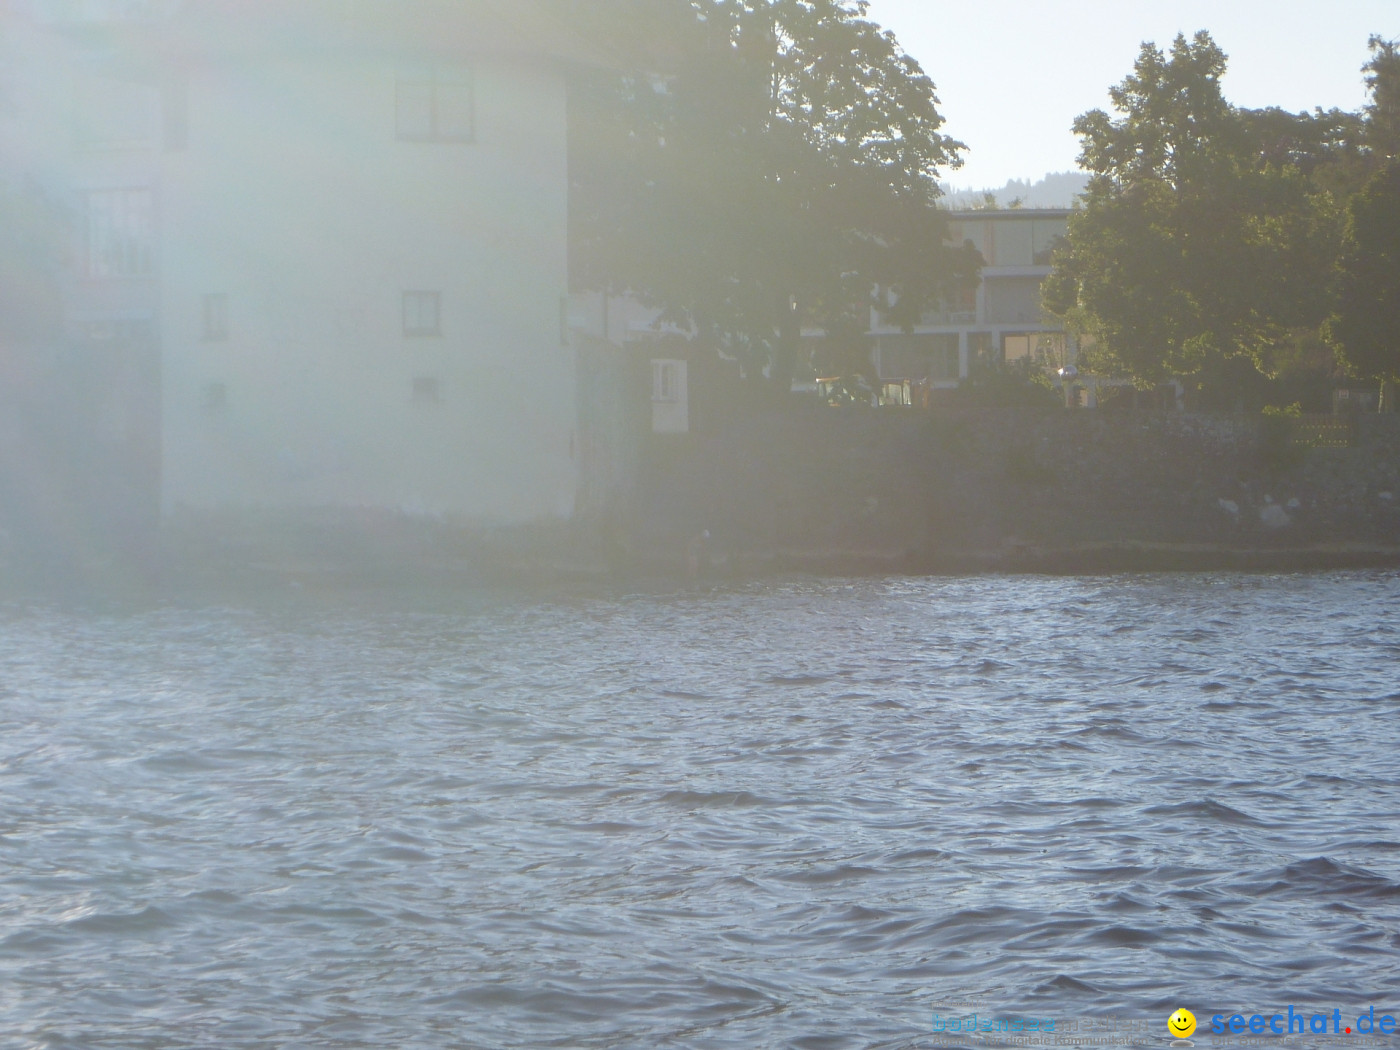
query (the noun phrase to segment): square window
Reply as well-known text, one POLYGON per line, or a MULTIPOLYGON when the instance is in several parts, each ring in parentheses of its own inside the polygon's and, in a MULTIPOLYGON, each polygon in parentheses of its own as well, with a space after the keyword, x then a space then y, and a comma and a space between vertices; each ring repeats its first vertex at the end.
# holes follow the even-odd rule
POLYGON ((433 105, 433 86, 431 74, 416 74, 401 74, 398 78, 396 88, 396 126, 398 139, 413 141, 430 141, 434 138, 433 105))
POLYGON ((434 377, 414 377, 412 384, 412 398, 415 403, 436 403, 441 400, 438 380, 434 377))
POLYGON ((469 66, 444 66, 400 72, 396 79, 396 133, 399 140, 423 142, 470 142, 474 137, 474 92, 473 71, 469 66))
POLYGON ((403 335, 418 337, 440 335, 440 291, 404 291, 403 296, 403 335))
POLYGON ((228 337, 227 296, 223 293, 211 293, 204 296, 203 303, 203 337, 205 341, 225 341, 228 337))
POLYGON ((470 71, 459 66, 437 69, 434 74, 434 137, 441 141, 468 142, 474 137, 474 107, 473 86, 470 71))

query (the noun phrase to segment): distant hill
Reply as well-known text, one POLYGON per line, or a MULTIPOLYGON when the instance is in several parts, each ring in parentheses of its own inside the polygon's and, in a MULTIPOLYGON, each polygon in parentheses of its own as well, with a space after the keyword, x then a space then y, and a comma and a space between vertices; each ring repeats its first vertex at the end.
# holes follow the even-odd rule
POLYGON ((1019 198, 1021 205, 1027 207, 1070 207, 1075 196, 1083 192, 1087 186, 1088 174, 1081 172, 1061 172, 1049 174, 1034 183, 1014 179, 999 188, 966 188, 943 184, 944 194, 942 200, 945 206, 956 209, 982 206, 988 193, 994 195, 998 207, 1006 207, 1019 198))

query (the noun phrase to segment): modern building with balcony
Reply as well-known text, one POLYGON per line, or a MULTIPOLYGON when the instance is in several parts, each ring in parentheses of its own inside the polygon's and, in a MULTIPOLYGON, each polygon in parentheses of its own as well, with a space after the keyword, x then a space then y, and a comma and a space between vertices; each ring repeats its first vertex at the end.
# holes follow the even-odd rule
POLYGON ((952 388, 980 364, 1005 363, 1031 358, 1057 367, 1074 362, 1075 348, 1058 323, 1044 314, 1040 301, 1040 286, 1051 270, 1050 259, 1055 243, 1065 236, 1070 209, 1022 209, 957 211, 948 214, 952 244, 969 243, 979 251, 984 262, 980 284, 959 302, 948 304, 943 310, 927 313, 910 333, 875 318, 872 327, 874 368, 882 379, 926 380, 935 388, 952 388))

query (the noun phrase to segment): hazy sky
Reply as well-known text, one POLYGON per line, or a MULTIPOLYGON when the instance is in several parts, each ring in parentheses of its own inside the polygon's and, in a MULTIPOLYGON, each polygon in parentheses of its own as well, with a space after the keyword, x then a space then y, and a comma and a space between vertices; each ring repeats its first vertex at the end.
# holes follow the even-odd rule
POLYGON ((871 0, 869 17, 892 30, 936 82, 949 133, 969 145, 965 167, 946 176, 955 186, 998 186, 1013 178, 1037 178, 1049 171, 1074 169, 1079 146, 1069 127, 1078 114, 1096 107, 1108 108, 1107 88, 1125 78, 1144 39, 1166 48, 1178 31, 1209 30, 1231 60, 1224 87, 1229 100, 1243 106, 1278 105, 1292 110, 1362 106, 1365 97, 1360 67, 1366 59, 1369 34, 1400 38, 1400 0, 1212 0, 1077 0, 1073 5, 1056 0, 871 0))

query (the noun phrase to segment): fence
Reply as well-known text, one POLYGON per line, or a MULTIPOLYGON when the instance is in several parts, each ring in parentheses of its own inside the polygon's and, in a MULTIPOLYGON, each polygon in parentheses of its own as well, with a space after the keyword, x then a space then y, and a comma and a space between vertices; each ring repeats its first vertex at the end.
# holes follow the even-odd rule
POLYGON ((1305 414, 1292 420, 1292 441, 1295 446, 1310 448, 1347 448, 1357 446, 1357 420, 1354 414, 1335 415, 1317 414, 1305 414))

